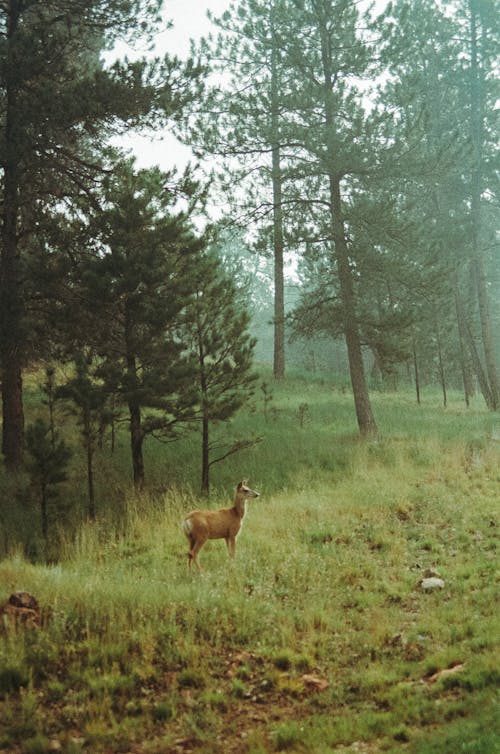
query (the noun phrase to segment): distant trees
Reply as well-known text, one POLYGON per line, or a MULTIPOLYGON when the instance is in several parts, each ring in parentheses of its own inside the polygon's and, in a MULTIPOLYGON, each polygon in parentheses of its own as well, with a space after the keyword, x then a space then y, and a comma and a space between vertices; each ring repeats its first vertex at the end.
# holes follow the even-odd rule
POLYGON ((293 319, 297 333, 322 333, 345 338, 359 431, 368 435, 376 431, 365 375, 367 351, 383 380, 391 380, 402 364, 416 375, 433 377, 441 385, 445 401, 448 378, 463 380, 466 401, 477 381, 490 408, 498 407, 498 340, 494 342, 490 304, 493 292, 487 277, 497 250, 491 230, 494 210, 494 129, 491 121, 495 98, 494 56, 498 49, 498 12, 493 3, 474 0, 455 0, 444 9, 429 0, 389 3, 379 19, 357 4, 336 0, 277 0, 271 3, 242 0, 216 21, 219 34, 210 51, 217 60, 231 60, 232 77, 221 85, 211 101, 210 120, 202 115, 193 138, 203 151, 221 155, 227 190, 255 221, 251 232, 272 213, 274 220, 274 258, 278 259, 280 246, 301 250, 302 297, 293 319), (237 192, 233 187, 235 173, 239 176, 237 192), (216 122, 212 117, 214 106, 220 114, 216 122))
POLYGON ((284 182, 286 178, 282 164, 283 137, 282 114, 284 110, 283 99, 287 90, 283 80, 278 39, 280 25, 286 5, 282 0, 243 0, 226 11, 220 19, 214 19, 219 31, 216 41, 204 40, 200 49, 210 66, 224 75, 231 70, 231 80, 228 86, 221 87, 216 83, 208 92, 201 108, 196 108, 196 121, 189 136, 199 154, 220 157, 224 164, 221 180, 225 195, 233 206, 232 222, 245 227, 250 220, 254 229, 253 242, 264 244, 272 254, 273 262, 274 311, 273 326, 273 372, 276 380, 285 376, 285 329, 284 260, 286 249, 284 205, 284 182), (235 171, 244 190, 235 193, 235 171), (213 111, 218 112, 217 127, 213 123, 213 111))
POLYGON ((495 74, 495 68, 498 61, 500 12, 493 3, 483 3, 478 0, 468 0, 468 34, 470 39, 468 52, 469 56, 468 77, 470 97, 469 128, 472 151, 469 177, 471 234, 470 260, 475 283, 481 335, 488 385, 488 391, 485 397, 490 408, 497 410, 500 406, 500 381, 494 349, 486 268, 485 249, 488 237, 485 232, 483 195, 489 184, 488 178, 493 178, 490 171, 494 160, 491 147, 495 142, 495 127, 487 115, 487 111, 492 111, 498 99, 498 78, 495 74))
POLYGON ((454 320, 443 329, 441 322, 427 330, 435 333, 439 324, 450 351, 459 354, 459 365, 467 403, 476 380, 490 409, 497 408, 497 361, 492 335, 489 292, 485 273, 488 257, 496 252, 490 229, 484 218, 491 217, 494 184, 490 170, 495 150, 491 114, 496 95, 492 65, 494 50, 498 50, 498 34, 493 23, 496 12, 492 3, 458 2, 452 4, 453 14, 443 14, 435 3, 417 0, 410 4, 393 4, 382 28, 382 57, 390 74, 380 100, 398 114, 395 127, 399 139, 406 134, 420 134, 413 156, 409 176, 413 182, 399 182, 407 207, 405 214, 415 229, 413 247, 421 261, 419 280, 426 284, 422 291, 433 304, 424 308, 419 303, 414 316, 445 308, 454 314, 454 320), (432 289, 428 285, 434 277, 432 289), (420 167, 415 163, 420 156, 420 167))

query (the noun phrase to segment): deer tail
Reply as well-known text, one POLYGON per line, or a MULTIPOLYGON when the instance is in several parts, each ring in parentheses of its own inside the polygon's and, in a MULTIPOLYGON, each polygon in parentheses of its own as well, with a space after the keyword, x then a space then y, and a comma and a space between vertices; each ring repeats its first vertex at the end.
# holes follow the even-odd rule
POLYGON ((184 532, 187 538, 188 537, 189 538, 192 531, 193 525, 191 520, 189 519, 184 519, 181 525, 184 532))

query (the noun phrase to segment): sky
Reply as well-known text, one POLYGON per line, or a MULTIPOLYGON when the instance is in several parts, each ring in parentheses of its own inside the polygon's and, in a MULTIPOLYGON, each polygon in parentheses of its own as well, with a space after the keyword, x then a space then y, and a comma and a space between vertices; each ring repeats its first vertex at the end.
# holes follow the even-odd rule
MULTIPOLYGON (((161 55, 167 53, 184 58, 189 54, 191 39, 198 39, 208 34, 214 27, 207 18, 207 9, 219 17, 229 6, 231 0, 165 0, 164 14, 165 20, 173 23, 172 28, 160 31, 155 38, 155 53, 161 55)), ((175 165, 182 169, 192 157, 189 148, 179 143, 167 130, 154 136, 141 136, 133 134, 114 140, 114 144, 131 151, 136 157, 137 167, 144 168, 156 165, 167 171, 175 165)), ((120 43, 108 58, 127 55, 131 58, 144 55, 146 50, 139 48, 133 50, 120 43)))
MULTIPOLYGON (((214 27, 207 17, 207 10, 211 11, 216 17, 221 16, 230 4, 232 0, 165 0, 164 6, 165 28, 170 20, 173 28, 160 30, 155 38, 155 49, 151 52, 160 55, 167 53, 184 58, 189 54, 191 39, 198 39, 214 31, 214 27)), ((193 157, 189 148, 179 142, 167 130, 153 135, 141 136, 137 134, 132 134, 113 140, 113 144, 132 152, 136 158, 136 163, 139 168, 145 168, 156 165, 166 171, 176 166, 181 170, 193 157)), ((112 53, 106 56, 109 63, 115 56, 141 57, 148 52, 139 46, 135 50, 119 43, 112 53)), ((380 11, 386 4, 386 0, 376 0, 375 7, 380 11)), ((368 0, 357 0, 363 4, 368 0)))

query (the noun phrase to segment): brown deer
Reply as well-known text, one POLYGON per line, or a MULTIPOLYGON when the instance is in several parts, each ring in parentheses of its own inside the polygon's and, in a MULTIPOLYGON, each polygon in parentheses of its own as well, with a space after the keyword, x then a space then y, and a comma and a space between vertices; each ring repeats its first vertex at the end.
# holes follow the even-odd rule
POLYGON ((197 557, 199 552, 208 539, 225 539, 230 557, 234 557, 235 551, 236 538, 241 527, 246 510, 246 500, 259 497, 259 493, 248 488, 245 482, 240 482, 236 488, 233 507, 214 510, 195 510, 188 514, 182 523, 182 528, 190 543, 190 549, 188 554, 190 570, 193 563, 201 570, 197 557))

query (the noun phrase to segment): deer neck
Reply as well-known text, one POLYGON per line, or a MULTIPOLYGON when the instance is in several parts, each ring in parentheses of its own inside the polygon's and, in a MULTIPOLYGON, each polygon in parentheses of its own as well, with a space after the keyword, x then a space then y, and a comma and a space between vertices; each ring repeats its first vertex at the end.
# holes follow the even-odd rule
POLYGON ((242 520, 245 515, 246 511, 246 500, 243 498, 236 497, 234 501, 233 509, 238 517, 242 520))

